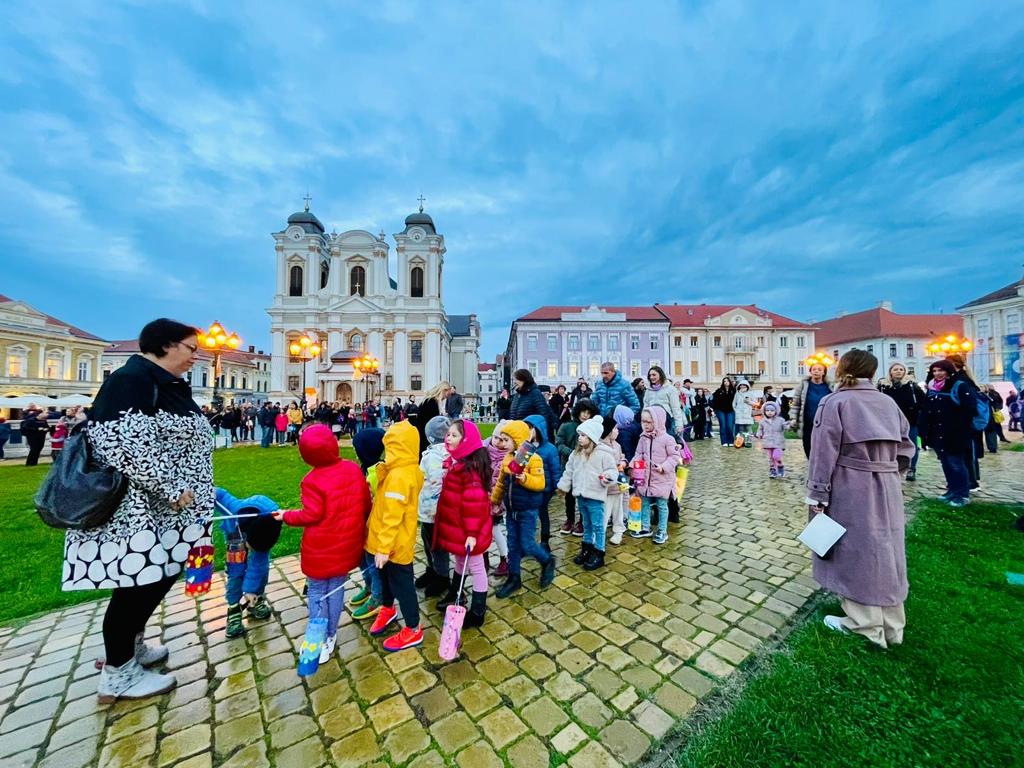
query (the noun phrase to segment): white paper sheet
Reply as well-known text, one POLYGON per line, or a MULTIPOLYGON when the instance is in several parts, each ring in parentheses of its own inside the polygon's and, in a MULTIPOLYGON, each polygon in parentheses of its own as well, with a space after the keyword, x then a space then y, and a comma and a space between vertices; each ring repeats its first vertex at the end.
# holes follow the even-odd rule
POLYGON ((798 537, 800 541, 821 557, 823 557, 845 533, 846 529, 826 514, 820 513, 814 516, 798 537))

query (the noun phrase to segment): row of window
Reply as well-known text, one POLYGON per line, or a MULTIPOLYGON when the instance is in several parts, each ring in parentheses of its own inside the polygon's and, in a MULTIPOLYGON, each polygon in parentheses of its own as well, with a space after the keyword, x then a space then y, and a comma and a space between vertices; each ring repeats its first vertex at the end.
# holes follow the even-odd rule
MULTIPOLYGON (((671 374, 678 378, 685 375, 696 379, 702 375, 699 361, 690 361, 689 372, 684 372, 683 362, 676 360, 671 374)), ((723 360, 715 360, 713 364, 713 371, 716 378, 726 375, 726 373, 734 374, 753 373, 744 370, 744 364, 742 360, 735 362, 729 371, 725 372, 723 360)), ((558 380, 560 364, 555 361, 547 361, 545 375, 548 380, 558 380)), ((565 373, 567 379, 578 379, 581 374, 581 366, 579 362, 569 361, 565 373)), ((629 379, 645 376, 641 361, 632 360, 629 367, 629 379)), ((600 362, 592 359, 585 374, 592 380, 596 380, 600 373, 600 362)), ((790 376, 790 362, 782 359, 779 363, 778 376, 785 378, 790 376)), ((534 377, 539 376, 540 368, 537 360, 529 360, 526 367, 534 377)), ((766 365, 764 360, 758 362, 757 372, 761 375, 766 374, 766 365)), ((805 365, 801 362, 797 366, 797 374, 800 378, 806 375, 805 365)), ((649 367, 660 366, 662 361, 652 360, 649 367)))
MULTIPOLYGON (((587 334, 587 351, 602 351, 601 334, 587 334)), ((567 351, 580 351, 581 338, 579 334, 568 334, 567 351)), ((606 351, 615 352, 619 351, 619 335, 608 335, 606 351)), ((527 334, 527 352, 537 352, 538 338, 537 334, 527 334)), ((641 344, 641 334, 630 334, 630 349, 634 351, 640 350, 641 344)), ((547 334, 547 351, 552 352, 557 351, 557 334, 547 334)), ((659 342, 657 337, 652 336, 649 342, 650 350, 656 352, 659 348, 659 342)))
MULTIPOLYGON (((891 360, 898 357, 898 343, 888 343, 888 355, 891 360)), ((905 352, 906 358, 911 359, 915 356, 915 346, 912 342, 905 345, 905 352)), ((865 348, 867 352, 874 354, 874 344, 868 344, 865 348)), ((838 360, 840 356, 840 351, 836 348, 833 352, 833 358, 838 360)))
MULTIPOLYGON (((29 356, 27 351, 8 351, 5 368, 7 376, 13 378, 31 378, 29 362, 29 356)), ((44 362, 43 378, 50 379, 64 379, 64 354, 60 352, 47 355, 44 362)), ((77 369, 77 381, 86 382, 92 379, 92 361, 83 359, 78 362, 77 369)))
MULTIPOLYGON (((732 339, 734 349, 741 350, 749 348, 747 337, 743 335, 734 335, 732 339)), ((806 337, 798 334, 795 338, 795 347, 801 349, 806 347, 806 337)), ((700 348, 700 337, 692 334, 689 338, 689 347, 694 348, 700 348)), ((779 335, 779 348, 789 348, 789 336, 779 335)), ((723 336, 712 336, 712 346, 716 348, 722 347, 723 336)), ((755 342, 756 347, 762 348, 766 346, 766 336, 758 335, 755 342)), ((683 346, 683 336, 675 335, 673 339, 673 346, 679 348, 683 346)))
MULTIPOLYGON (((366 272, 362 266, 354 266, 349 273, 349 289, 350 295, 366 296, 366 272)), ((299 265, 292 265, 289 274, 289 296, 302 296, 304 292, 303 287, 304 269, 299 265)), ((414 267, 410 272, 410 296, 414 298, 422 298, 424 294, 424 270, 420 267, 414 267)), ((326 288, 328 280, 328 270, 324 267, 321 271, 320 288, 326 288)))

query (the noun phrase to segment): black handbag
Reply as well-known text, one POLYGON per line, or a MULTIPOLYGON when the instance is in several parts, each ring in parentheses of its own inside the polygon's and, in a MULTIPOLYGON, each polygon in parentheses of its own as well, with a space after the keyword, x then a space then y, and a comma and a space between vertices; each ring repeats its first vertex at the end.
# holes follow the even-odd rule
POLYGON ((64 449, 54 462, 34 498, 34 502, 40 519, 47 525, 54 528, 79 530, 99 527, 110 520, 124 497, 128 487, 128 478, 116 468, 99 464, 93 459, 85 425, 80 425, 66 440, 64 449))

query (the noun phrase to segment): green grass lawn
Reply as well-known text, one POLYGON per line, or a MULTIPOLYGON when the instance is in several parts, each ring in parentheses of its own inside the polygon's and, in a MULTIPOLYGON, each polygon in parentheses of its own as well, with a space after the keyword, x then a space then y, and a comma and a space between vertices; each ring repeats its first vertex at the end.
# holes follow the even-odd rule
POLYGON ((1009 506, 978 504, 957 511, 937 502, 923 502, 908 535, 908 567, 912 590, 906 605, 908 622, 903 646, 885 652, 870 646, 859 637, 838 635, 820 625, 824 613, 840 613, 837 603, 815 612, 758 671, 734 701, 720 701, 722 717, 691 722, 675 759, 678 766, 925 766, 1024 766, 1024 641, 1024 589, 1006 584, 1005 571, 1024 572, 1024 536, 1009 525, 1020 510, 1009 506))
MULTIPOLYGON (((94 591, 62 592, 60 586, 64 535, 62 531, 47 527, 39 519, 32 504, 32 497, 48 471, 48 466, 30 467, 12 465, 0 467, 0 580, 0 624, 43 611, 101 597, 107 593, 94 591)), ((214 481, 237 496, 265 494, 284 507, 296 507, 299 503, 299 483, 308 469, 293 447, 262 449, 256 447, 237 447, 216 452, 214 456, 214 481)), ((273 551, 275 556, 298 552, 302 529, 286 527, 273 551)), ((355 460, 355 455, 350 447, 342 448, 343 457, 355 460)), ((493 429, 493 425, 483 424, 480 431, 486 438, 493 429)), ((218 568, 222 563, 224 546, 217 546, 218 568)), ((218 531, 214 536, 218 544, 221 540, 218 531)))

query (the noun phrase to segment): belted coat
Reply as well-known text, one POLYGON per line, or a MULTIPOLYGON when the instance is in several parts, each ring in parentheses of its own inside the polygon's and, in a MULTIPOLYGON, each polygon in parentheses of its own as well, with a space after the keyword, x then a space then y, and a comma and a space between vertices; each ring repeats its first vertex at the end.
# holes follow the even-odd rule
POLYGON ((907 469, 916 449, 909 439, 909 423, 893 399, 875 389, 869 381, 860 379, 856 385, 842 388, 822 399, 814 417, 806 490, 808 499, 827 504, 827 514, 847 529, 825 560, 812 553, 814 578, 823 587, 843 597, 871 606, 894 606, 903 602, 908 594, 905 549, 905 517, 901 473, 907 469))

